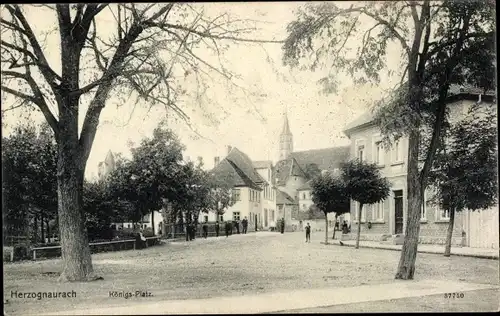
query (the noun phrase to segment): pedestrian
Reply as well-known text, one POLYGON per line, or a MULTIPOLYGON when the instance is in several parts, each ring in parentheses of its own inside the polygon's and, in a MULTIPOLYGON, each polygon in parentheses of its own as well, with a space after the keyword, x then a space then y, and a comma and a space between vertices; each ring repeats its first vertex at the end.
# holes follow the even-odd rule
POLYGON ((245 217, 242 222, 243 234, 246 234, 247 233, 248 221, 246 217, 245 217))
POLYGON ((285 225, 285 221, 284 218, 282 218, 281 223, 281 234, 284 234, 285 225))
POLYGON ((343 234, 347 234, 348 232, 348 230, 347 221, 344 220, 342 227, 342 232, 343 234))
POLYGON ((234 223, 235 227, 236 225, 237 234, 240 234, 240 224, 238 220, 235 220, 234 223))
POLYGON ((206 239, 208 235, 208 227, 207 222, 204 222, 202 229, 203 231, 203 237, 206 239))
POLYGON ((189 223, 186 223, 185 227, 186 237, 186 241, 190 241, 191 239, 191 227, 189 223))
POLYGON ((309 223, 308 222, 305 228, 306 234, 306 242, 310 242, 310 239, 311 227, 309 223))
POLYGON ((219 229, 220 231, 219 223, 217 220, 215 224, 215 229, 216 237, 219 237, 219 229))
POLYGON ((231 229, 229 221, 226 221, 225 226, 225 231, 226 239, 229 235, 230 229, 231 229))

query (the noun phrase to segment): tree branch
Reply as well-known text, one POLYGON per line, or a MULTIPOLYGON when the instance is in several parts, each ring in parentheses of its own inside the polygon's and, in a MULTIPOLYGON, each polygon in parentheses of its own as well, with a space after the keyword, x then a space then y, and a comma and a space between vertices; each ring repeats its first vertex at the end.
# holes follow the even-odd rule
POLYGON ((38 42, 32 30, 30 25, 24 16, 20 9, 18 5, 6 5, 7 10, 8 9, 12 16, 15 16, 20 22, 23 26, 24 30, 26 33, 31 46, 38 62, 40 71, 53 90, 54 94, 57 94, 58 86, 55 82, 55 80, 60 80, 61 78, 56 72, 52 70, 47 61, 39 43, 38 42))
POLYGON ((370 17, 375 20, 381 24, 385 25, 391 32, 399 41, 406 53, 410 56, 410 49, 406 41, 401 35, 395 28, 392 24, 373 13, 369 12, 364 8, 360 8, 359 11, 370 17))
POLYGON ((209 33, 211 32, 203 32, 195 30, 185 26, 174 24, 167 23, 153 22, 148 20, 144 22, 144 25, 151 27, 157 27, 163 29, 177 29, 190 32, 204 38, 212 38, 220 40, 232 40, 240 42, 264 43, 284 43, 284 40, 263 40, 249 39, 241 38, 233 36, 225 36, 209 33))

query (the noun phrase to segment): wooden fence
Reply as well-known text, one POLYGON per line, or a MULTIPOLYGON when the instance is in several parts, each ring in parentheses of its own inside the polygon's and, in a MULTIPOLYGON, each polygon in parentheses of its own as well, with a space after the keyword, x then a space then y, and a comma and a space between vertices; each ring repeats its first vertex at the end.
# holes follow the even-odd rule
MULTIPOLYGON (((90 248, 92 253, 135 249, 139 246, 137 239, 131 239, 127 240, 120 240, 114 241, 93 243, 89 243, 90 248)), ((32 259, 35 260, 37 259, 37 253, 42 253, 44 258, 57 257, 61 255, 61 246, 51 246, 47 247, 39 247, 31 248, 30 251, 32 254, 32 259)), ((154 237, 148 237, 145 242, 142 242, 144 247, 149 247, 158 244, 161 237, 159 235, 154 237)))
POLYGON ((463 227, 465 234, 465 243, 467 247, 490 248, 499 249, 499 218, 498 205, 497 207, 479 211, 465 211, 461 213, 463 220, 463 227))

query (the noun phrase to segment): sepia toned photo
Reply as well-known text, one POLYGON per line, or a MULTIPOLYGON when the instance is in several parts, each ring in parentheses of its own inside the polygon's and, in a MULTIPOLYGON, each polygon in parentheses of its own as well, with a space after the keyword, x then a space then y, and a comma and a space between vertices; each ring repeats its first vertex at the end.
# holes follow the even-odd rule
POLYGON ((498 312, 500 304, 496 46, 496 2, 491 0, 416 1, 238 2, 0 4, 2 159, 3 287, 4 315, 118 315, 451 312, 498 312))

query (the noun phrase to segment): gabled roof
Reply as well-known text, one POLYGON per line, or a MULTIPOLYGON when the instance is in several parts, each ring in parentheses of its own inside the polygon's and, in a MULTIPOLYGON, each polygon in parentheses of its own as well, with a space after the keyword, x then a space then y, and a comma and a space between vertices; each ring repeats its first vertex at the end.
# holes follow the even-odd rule
POLYGON ((332 171, 337 168, 340 168, 341 164, 349 160, 350 150, 350 146, 340 146, 338 147, 333 147, 329 148, 308 150, 308 151, 293 152, 290 156, 294 158, 299 164, 302 170, 307 170, 307 164, 316 164, 320 170, 325 170, 332 171))
POLYGON ((255 169, 261 169, 272 168, 272 161, 268 160, 264 161, 253 161, 253 165, 255 169))
POLYGON ((285 204, 288 205, 296 205, 298 204, 291 196, 284 192, 280 190, 277 190, 276 200, 276 204, 279 205, 285 204))
POLYGON ((210 175, 218 182, 222 183, 231 187, 250 187, 254 189, 260 189, 259 185, 265 181, 255 170, 251 161, 248 156, 236 148, 232 148, 230 152, 215 168, 210 171, 210 175))
POLYGON ((245 154, 239 150, 237 148, 233 147, 225 159, 229 160, 235 164, 250 180, 257 184, 264 183, 265 181, 259 174, 256 170, 250 158, 245 154))
POLYGON ((375 118, 375 114, 373 110, 374 109, 371 109, 364 113, 348 124, 346 126, 343 132, 348 135, 350 130, 357 128, 369 125, 373 122, 375 118))
POLYGON ((307 178, 307 176, 296 159, 292 157, 284 160, 278 161, 273 171, 273 179, 276 185, 280 186, 281 185, 285 185, 287 179, 291 176, 296 176, 300 177, 307 178))
POLYGON ((309 180, 297 189, 298 191, 311 190, 312 190, 311 184, 312 180, 309 180))

